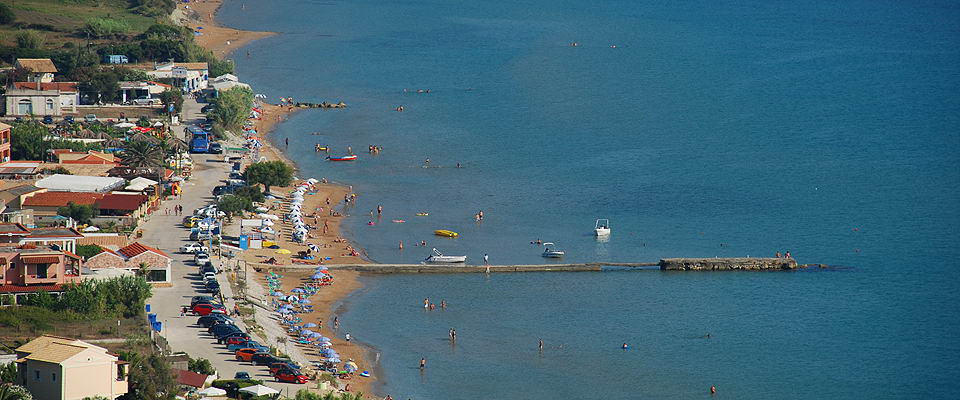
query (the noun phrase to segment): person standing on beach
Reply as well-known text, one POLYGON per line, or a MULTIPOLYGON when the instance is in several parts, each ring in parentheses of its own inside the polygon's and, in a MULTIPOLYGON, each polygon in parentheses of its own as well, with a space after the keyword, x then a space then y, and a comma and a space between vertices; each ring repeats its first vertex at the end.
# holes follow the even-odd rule
POLYGON ((339 328, 339 320, 337 316, 335 316, 334 319, 334 328, 335 330, 339 328))

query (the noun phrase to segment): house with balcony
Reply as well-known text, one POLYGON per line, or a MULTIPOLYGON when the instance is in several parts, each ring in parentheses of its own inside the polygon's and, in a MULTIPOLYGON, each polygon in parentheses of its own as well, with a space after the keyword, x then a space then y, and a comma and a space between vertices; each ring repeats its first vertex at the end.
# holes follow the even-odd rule
POLYGON ((108 399, 114 399, 128 392, 129 365, 107 349, 76 339, 51 335, 43 335, 17 348, 17 373, 16 384, 23 386, 37 399, 78 400, 102 396, 108 399))
POLYGON ((19 296, 40 291, 59 293, 63 291, 63 285, 79 282, 82 278, 82 259, 75 254, 50 247, 40 247, 30 244, 16 246, 6 245, 0 247, 0 292, 4 299, 3 304, 17 304, 19 296))
POLYGON ((5 163, 11 161, 11 131, 12 127, 8 124, 0 123, 0 163, 5 163))
POLYGON ((158 79, 163 78, 170 78, 175 86, 185 93, 192 93, 207 88, 209 84, 209 68, 207 63, 203 62, 173 62, 169 62, 146 64, 135 64, 128 67, 145 71, 147 75, 158 79))

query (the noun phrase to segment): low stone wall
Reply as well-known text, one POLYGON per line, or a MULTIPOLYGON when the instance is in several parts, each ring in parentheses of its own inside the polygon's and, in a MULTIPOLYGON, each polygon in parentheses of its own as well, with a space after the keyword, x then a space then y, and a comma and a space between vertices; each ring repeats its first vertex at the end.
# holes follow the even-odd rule
POLYGON ((705 271, 746 270, 791 270, 799 268, 797 262, 791 258, 672 258, 668 259, 661 259, 659 265, 661 270, 690 271, 688 270, 705 271))

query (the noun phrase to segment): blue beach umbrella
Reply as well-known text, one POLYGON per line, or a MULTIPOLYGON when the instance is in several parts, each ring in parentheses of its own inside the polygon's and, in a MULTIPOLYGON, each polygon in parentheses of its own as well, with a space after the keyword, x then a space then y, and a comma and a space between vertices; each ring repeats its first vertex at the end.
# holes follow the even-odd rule
POLYGON ((309 304, 312 302, 308 299, 304 298, 299 301, 300 304, 309 304))
POLYGON ((318 280, 322 279, 327 275, 320 273, 316 273, 311 276, 311 279, 318 280))
POLYGON ((314 328, 319 326, 315 323, 307 323, 302 326, 305 328, 314 328))
POLYGON ((304 289, 298 287, 298 288, 293 289, 292 292, 299 293, 303 293, 304 291, 304 289))
POLYGON ((276 291, 271 294, 274 296, 284 296, 284 293, 277 291, 276 291))

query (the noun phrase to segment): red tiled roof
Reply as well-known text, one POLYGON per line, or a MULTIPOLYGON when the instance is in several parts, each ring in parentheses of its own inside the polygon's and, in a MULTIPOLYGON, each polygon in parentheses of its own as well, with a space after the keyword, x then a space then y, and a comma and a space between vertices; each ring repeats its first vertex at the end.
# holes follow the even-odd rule
POLYGON ((24 226, 18 223, 0 223, 0 234, 13 234, 26 235, 31 232, 24 226))
POLYGON ((96 154, 89 154, 78 159, 70 160, 60 160, 60 163, 65 164, 86 164, 103 165, 110 164, 115 165, 119 165, 118 162, 109 160, 102 157, 96 154))
POLYGON ((49 285, 33 285, 29 286, 11 285, 0 285, 0 293, 28 293, 40 291, 51 292, 60 292, 64 290, 63 286, 59 284, 51 284, 49 285))
POLYGON ((55 255, 40 255, 36 256, 20 256, 21 261, 32 264, 49 263, 60 263, 60 257, 55 255))
POLYGON ((147 195, 135 195, 113 194, 106 194, 96 202, 98 209, 132 211, 138 209, 143 204, 147 202, 149 198, 147 195))
MULTIPOLYGON (((76 82, 49 82, 40 84, 41 90, 58 90, 66 92, 76 92, 78 83, 76 82)), ((14 85, 16 89, 22 89, 37 90, 37 82, 15 82, 14 85)))
POLYGON ((98 246, 102 251, 103 252, 114 255, 118 257, 122 257, 114 251, 108 248, 101 246, 98 245, 98 246))
POLYGON ((134 257, 145 252, 150 251, 156 253, 165 257, 169 258, 171 257, 159 249, 153 248, 139 243, 139 242, 135 242, 118 250, 118 252, 130 258, 134 257))
POLYGON ((67 205, 71 202, 78 205, 93 205, 104 196, 104 194, 94 193, 53 192, 44 192, 35 194, 25 199, 22 205, 25 207, 62 207, 67 205))
POLYGON ((183 385, 199 388, 203 387, 208 375, 201 374, 187 370, 173 369, 177 376, 177 383, 183 385))

